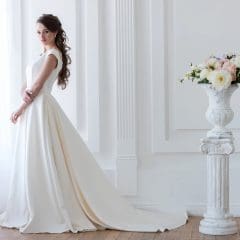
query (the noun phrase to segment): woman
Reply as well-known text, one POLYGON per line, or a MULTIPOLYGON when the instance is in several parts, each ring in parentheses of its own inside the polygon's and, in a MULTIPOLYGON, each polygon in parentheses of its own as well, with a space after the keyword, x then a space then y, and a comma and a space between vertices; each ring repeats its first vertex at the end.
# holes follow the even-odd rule
POLYGON ((66 35, 58 18, 50 14, 44 14, 37 21, 37 32, 44 49, 43 54, 27 67, 27 82, 22 95, 24 101, 11 117, 11 121, 17 124, 17 134, 14 155, 14 162, 7 205, 5 210, 0 216, 0 226, 17 228, 24 233, 38 233, 42 232, 53 233, 60 233, 68 231, 76 232, 81 231, 93 231, 101 229, 114 229, 130 231, 140 231, 149 232, 162 231, 180 226, 185 223, 187 218, 186 214, 173 215, 165 214, 158 214, 136 209, 120 196, 117 191, 109 182, 84 143, 77 131, 73 126, 51 93, 52 87, 56 79, 59 86, 66 87, 69 75, 68 65, 71 61, 68 52, 69 48, 66 44, 66 35))

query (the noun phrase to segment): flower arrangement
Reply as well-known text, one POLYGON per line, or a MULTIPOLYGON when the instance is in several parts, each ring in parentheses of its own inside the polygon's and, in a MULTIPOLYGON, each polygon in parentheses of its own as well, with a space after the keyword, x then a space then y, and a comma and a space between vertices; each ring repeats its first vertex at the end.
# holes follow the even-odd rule
POLYGON ((240 55, 232 54, 226 54, 221 57, 211 56, 202 64, 196 65, 190 64, 190 71, 186 72, 183 79, 179 80, 182 82, 185 80, 190 80, 195 81, 199 84, 205 83, 206 84, 211 84, 215 89, 219 91, 227 88, 232 84, 240 83, 240 55))

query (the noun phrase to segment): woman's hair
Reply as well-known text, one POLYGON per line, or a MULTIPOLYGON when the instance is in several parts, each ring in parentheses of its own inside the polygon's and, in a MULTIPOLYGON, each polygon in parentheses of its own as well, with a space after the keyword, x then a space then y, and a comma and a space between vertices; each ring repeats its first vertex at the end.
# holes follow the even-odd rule
POLYGON ((53 32, 57 32, 56 38, 55 39, 55 43, 58 48, 61 51, 62 55, 62 61, 63 63, 62 68, 58 75, 58 85, 62 87, 62 89, 65 89, 68 82, 68 79, 70 75, 70 72, 67 65, 71 63, 71 59, 67 51, 71 49, 66 43, 68 39, 65 32, 62 27, 62 25, 57 16, 55 16, 51 14, 44 14, 41 16, 37 19, 37 23, 40 23, 44 25, 49 31, 53 32))

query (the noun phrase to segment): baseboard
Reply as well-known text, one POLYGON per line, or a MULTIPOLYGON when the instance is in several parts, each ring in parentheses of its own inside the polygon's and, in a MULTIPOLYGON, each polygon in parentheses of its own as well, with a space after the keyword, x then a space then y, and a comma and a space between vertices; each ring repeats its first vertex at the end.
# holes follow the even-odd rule
MULTIPOLYGON (((162 211, 171 212, 184 211, 184 208, 188 215, 189 216, 200 216, 202 217, 206 210, 206 205, 204 204, 189 204, 182 208, 170 209, 163 209, 163 207, 159 204, 138 203, 137 203, 133 203, 133 205, 137 208, 141 208, 145 209, 162 211)), ((235 217, 240 217, 240 204, 231 204, 230 209, 230 213, 235 217)))

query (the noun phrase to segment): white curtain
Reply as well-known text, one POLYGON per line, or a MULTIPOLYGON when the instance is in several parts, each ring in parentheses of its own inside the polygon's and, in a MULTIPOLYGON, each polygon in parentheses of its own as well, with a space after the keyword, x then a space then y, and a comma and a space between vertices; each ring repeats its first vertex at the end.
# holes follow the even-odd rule
POLYGON ((0 213, 5 206, 7 194, 9 187, 9 180, 13 162, 12 156, 15 138, 16 126, 10 122, 10 118, 11 112, 15 110, 20 104, 21 97, 20 96, 20 89, 22 81, 21 61, 22 57, 22 53, 21 14, 21 0, 0 0, 0 30, 1 34, 0 41, 1 50, 0 57, 0 167, 0 213))

